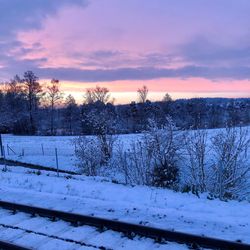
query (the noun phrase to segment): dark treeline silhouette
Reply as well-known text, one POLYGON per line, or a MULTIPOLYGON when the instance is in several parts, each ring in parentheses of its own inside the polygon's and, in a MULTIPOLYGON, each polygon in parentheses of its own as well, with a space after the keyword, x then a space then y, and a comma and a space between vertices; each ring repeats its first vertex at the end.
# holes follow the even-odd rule
POLYGON ((148 88, 144 86, 138 90, 138 100, 125 105, 114 105, 114 101, 111 97, 108 88, 98 87, 87 89, 84 94, 83 103, 79 105, 71 95, 64 97, 60 90, 59 81, 53 78, 47 87, 41 85, 37 76, 32 71, 26 71, 22 77, 16 76, 11 80, 3 84, 4 88, 0 91, 0 133, 55 135, 68 135, 91 134, 114 133, 138 133, 146 130, 150 121, 153 120, 160 127, 164 127, 167 116, 171 116, 177 127, 184 129, 209 128, 219 128, 227 125, 234 126, 250 124, 250 98, 240 98, 236 99, 222 98, 197 98, 172 100, 170 95, 166 93, 162 101, 152 102, 148 99, 148 88))

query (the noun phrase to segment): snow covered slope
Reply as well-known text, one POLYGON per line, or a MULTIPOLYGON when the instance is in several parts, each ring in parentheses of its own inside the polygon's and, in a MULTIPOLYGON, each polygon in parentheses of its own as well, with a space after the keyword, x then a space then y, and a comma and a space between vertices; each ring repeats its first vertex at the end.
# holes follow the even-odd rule
POLYGON ((250 203, 233 201, 227 202, 222 202, 218 200, 208 200, 204 196, 199 199, 195 195, 178 193, 164 189, 139 186, 132 187, 112 183, 104 178, 99 178, 62 175, 56 178, 56 174, 48 171, 35 172, 19 167, 8 167, 9 171, 5 172, 1 171, 4 166, 0 166, 0 179, 1 199, 4 200, 62 210, 126 221, 133 222, 180 231, 232 240, 239 240, 250 243, 250 219, 249 215, 250 207, 250 203))

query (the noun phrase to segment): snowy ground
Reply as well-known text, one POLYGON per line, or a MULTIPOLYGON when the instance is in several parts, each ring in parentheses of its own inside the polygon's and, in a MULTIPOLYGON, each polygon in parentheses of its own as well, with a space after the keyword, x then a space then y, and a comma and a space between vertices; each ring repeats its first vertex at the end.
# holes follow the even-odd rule
POLYGON ((5 146, 6 158, 20 161, 28 163, 36 164, 48 167, 52 167, 56 168, 55 148, 57 148, 59 161, 59 168, 66 170, 76 170, 75 165, 74 148, 73 141, 74 137, 63 137, 31 136, 23 136, 3 135, 3 145, 5 146), (12 149, 8 149, 9 146, 12 149))
MULTIPOLYGON (((57 178, 55 173, 42 170, 40 176, 37 171, 28 170, 21 167, 8 167, 9 171, 5 172, 1 171, 4 166, 0 166, 0 181, 1 199, 5 200, 51 208, 79 213, 92 215, 153 226, 168 229, 230 240, 239 240, 243 242, 250 243, 250 219, 249 215, 250 207, 250 202, 238 202, 234 201, 226 202, 222 202, 218 200, 208 200, 205 193, 200 199, 191 194, 185 194, 177 193, 167 190, 140 186, 132 187, 112 183, 109 179, 98 177, 92 177, 61 175, 57 178)), ((3 142, 6 150, 6 157, 10 159, 56 168, 55 151, 56 147, 58 151, 60 169, 77 171, 76 162, 74 151, 73 137, 59 137, 21 136, 3 135, 3 142)), ((133 140, 137 139, 141 135, 121 135, 118 140, 122 141, 128 148, 133 140)), ((210 135, 216 132, 215 130, 210 130, 210 135)))
POLYGON ((250 219, 249 215, 250 207, 250 203, 233 201, 227 202, 223 202, 216 200, 209 200, 204 197, 198 199, 195 195, 176 193, 168 190, 139 186, 131 187, 112 183, 104 178, 98 178, 78 176, 71 177, 67 175, 63 175, 56 177, 54 172, 42 171, 40 175, 35 172, 19 167, 8 167, 9 171, 5 172, 1 171, 4 166, 0 166, 0 181, 1 199, 20 203, 29 204, 50 208, 103 217, 153 226, 196 234, 203 235, 231 240, 240 240, 244 242, 250 243, 250 219))
POLYGON ((14 214, 10 210, 0 209, 0 239, 9 242, 34 249, 44 250, 45 249, 65 250, 74 249, 81 250, 86 249, 90 250, 99 249, 114 249, 129 250, 134 249, 149 250, 153 249, 164 250, 172 250, 176 249, 181 250, 189 249, 184 244, 180 244, 167 242, 162 245, 153 241, 155 240, 137 236, 133 239, 127 238, 121 233, 110 230, 101 231, 94 227, 84 225, 76 227, 62 220, 52 221, 48 218, 36 216, 31 216, 28 214, 19 212, 14 214))
MULTIPOLYGON (((76 137, 70 136, 57 136, 53 137, 49 136, 25 136, 3 135, 3 144, 5 148, 6 156, 7 159, 17 160, 23 162, 35 164, 48 167, 56 168, 55 148, 57 148, 58 153, 59 167, 60 169, 64 170, 79 171, 76 166, 76 159, 74 153, 74 144, 73 142, 76 137)), ((141 135, 136 135, 130 134, 128 135, 120 135, 117 141, 122 141, 125 145, 130 146, 131 142, 141 135)))
MULTIPOLYGON (((56 168, 56 164, 55 149, 57 149, 58 155, 59 164, 59 168, 63 170, 78 171, 80 169, 76 167, 77 160, 74 153, 75 147, 73 142, 76 137, 70 136, 22 136, 6 135, 2 135, 3 144, 5 148, 6 156, 7 159, 17 160, 23 162, 35 164, 43 166, 48 167, 56 168)), ((117 136, 116 144, 117 143, 121 142, 125 149, 130 147, 131 143, 139 139, 142 136, 139 134, 127 134, 117 136)), ((209 129, 208 132, 208 136, 212 136, 216 134, 220 129, 209 129)), ((247 130, 250 132, 250 126, 247 130)), ((250 138, 250 133, 249 134, 249 140, 250 138)), ((250 155, 250 148, 249 153, 250 155)))

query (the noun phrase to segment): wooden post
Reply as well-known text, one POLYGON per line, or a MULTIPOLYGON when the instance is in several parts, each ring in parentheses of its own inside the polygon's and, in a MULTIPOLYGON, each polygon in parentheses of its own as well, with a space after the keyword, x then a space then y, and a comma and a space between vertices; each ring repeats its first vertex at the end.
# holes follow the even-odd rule
POLYGON ((124 166, 125 170, 124 168, 125 172, 125 182, 127 186, 128 182, 128 176, 127 161, 127 153, 126 150, 124 154, 125 157, 124 162, 125 160, 124 166))
POLYGON ((1 152, 1 156, 2 158, 4 154, 3 153, 3 149, 2 138, 2 134, 0 132, 0 148, 1 152))
POLYGON ((43 144, 41 144, 42 151, 43 157, 44 155, 44 149, 43 144))
POLYGON ((222 165, 223 164, 219 163, 219 199, 222 200, 223 193, 223 189, 222 184, 223 186, 222 177, 222 165))
POLYGON ((6 172, 7 169, 6 160, 5 153, 5 149, 3 145, 2 147, 3 154, 4 164, 4 169, 6 172))
POLYGON ((58 157, 57 148, 55 148, 56 161, 57 171, 57 175, 59 178, 59 170, 58 161, 58 157))

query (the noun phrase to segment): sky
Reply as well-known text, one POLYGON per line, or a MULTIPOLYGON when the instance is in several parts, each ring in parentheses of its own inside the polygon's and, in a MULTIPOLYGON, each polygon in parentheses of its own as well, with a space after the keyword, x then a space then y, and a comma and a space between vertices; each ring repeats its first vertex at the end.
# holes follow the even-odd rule
POLYGON ((160 100, 167 91, 174 98, 209 97, 250 97, 250 0, 244 0, 10 0, 0 0, 0 82, 8 80, 16 74, 22 75, 24 71, 31 70, 40 77, 41 82, 49 82, 51 78, 59 79, 61 83, 61 89, 67 94, 71 93, 80 101, 86 88, 93 87, 97 85, 108 87, 118 103, 125 103, 136 99, 136 90, 143 85, 148 85, 151 100, 160 100))

